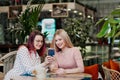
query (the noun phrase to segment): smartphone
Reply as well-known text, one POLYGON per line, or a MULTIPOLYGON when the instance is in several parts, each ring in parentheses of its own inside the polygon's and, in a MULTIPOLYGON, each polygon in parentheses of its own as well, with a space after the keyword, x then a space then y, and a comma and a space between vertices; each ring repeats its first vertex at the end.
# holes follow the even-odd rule
POLYGON ((49 56, 53 56, 55 54, 55 50, 53 48, 49 48, 48 50, 48 54, 49 56))

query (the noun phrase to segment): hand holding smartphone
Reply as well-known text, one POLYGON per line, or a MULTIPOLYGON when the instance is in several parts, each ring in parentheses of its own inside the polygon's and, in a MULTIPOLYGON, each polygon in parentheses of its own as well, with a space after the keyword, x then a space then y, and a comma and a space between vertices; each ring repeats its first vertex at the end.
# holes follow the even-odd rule
POLYGON ((55 50, 53 48, 49 48, 48 50, 48 54, 49 56, 53 56, 55 54, 55 50))

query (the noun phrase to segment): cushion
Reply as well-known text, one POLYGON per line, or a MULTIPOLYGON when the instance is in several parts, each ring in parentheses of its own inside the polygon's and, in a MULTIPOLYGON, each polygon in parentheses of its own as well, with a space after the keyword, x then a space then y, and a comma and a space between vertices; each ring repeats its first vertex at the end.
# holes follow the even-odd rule
POLYGON ((110 69, 117 70, 115 71, 120 71, 119 68, 119 64, 112 60, 110 60, 110 69))
POLYGON ((108 68, 110 68, 110 62, 108 61, 109 62, 105 62, 102 64, 108 68))
POLYGON ((93 64, 95 65, 85 66, 85 68, 84 72, 92 75, 92 80, 97 80, 98 78, 98 64, 93 64))

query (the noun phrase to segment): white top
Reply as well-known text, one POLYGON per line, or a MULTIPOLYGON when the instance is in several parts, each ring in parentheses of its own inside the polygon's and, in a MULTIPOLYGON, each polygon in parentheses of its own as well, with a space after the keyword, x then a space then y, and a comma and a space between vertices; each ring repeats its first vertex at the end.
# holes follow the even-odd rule
POLYGON ((31 74, 33 70, 37 68, 38 67, 42 67, 42 65, 41 63, 40 65, 41 61, 39 56, 36 52, 35 55, 33 51, 30 55, 28 50, 25 46, 21 46, 18 51, 16 57, 13 69, 10 70, 5 76, 4 80, 10 80, 10 78, 16 75, 21 75, 26 73, 31 74))

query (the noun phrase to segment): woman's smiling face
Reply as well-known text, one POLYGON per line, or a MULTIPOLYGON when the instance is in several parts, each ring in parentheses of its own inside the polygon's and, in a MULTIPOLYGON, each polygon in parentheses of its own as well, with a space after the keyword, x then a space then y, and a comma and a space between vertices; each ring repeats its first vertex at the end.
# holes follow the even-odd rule
POLYGON ((40 49, 43 45, 43 37, 40 35, 36 35, 34 41, 34 46, 36 50, 40 49))
POLYGON ((61 36, 57 35, 55 37, 55 43, 58 48, 63 49, 65 46, 65 42, 63 38, 61 36))

